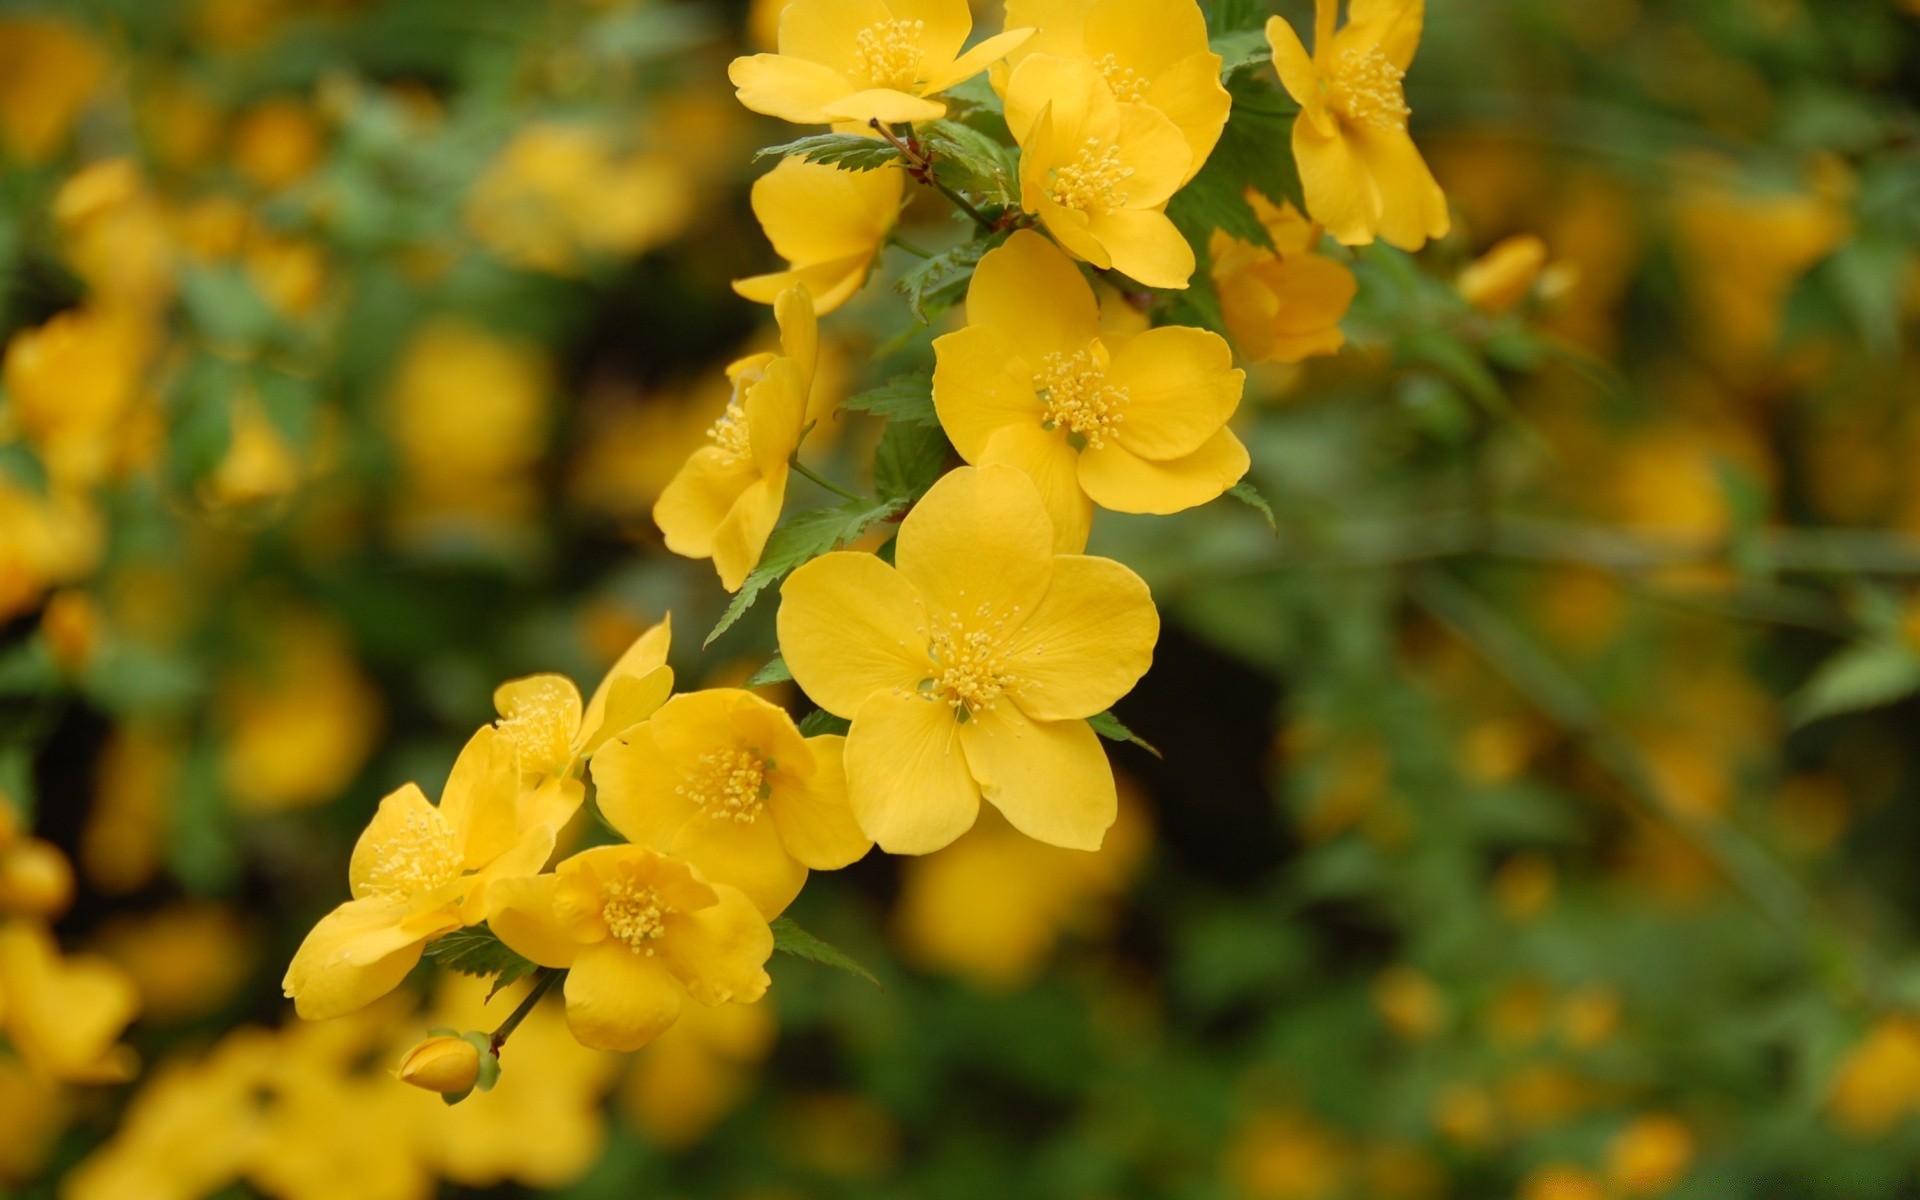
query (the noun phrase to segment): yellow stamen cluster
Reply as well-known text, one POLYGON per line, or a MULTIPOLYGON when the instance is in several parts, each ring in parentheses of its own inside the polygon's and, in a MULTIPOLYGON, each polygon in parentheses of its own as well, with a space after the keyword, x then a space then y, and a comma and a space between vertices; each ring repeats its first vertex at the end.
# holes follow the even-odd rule
POLYGON ((1329 104, 1348 121, 1393 131, 1404 131, 1411 111, 1405 102, 1403 85, 1404 73, 1377 48, 1367 50, 1349 49, 1340 54, 1324 77, 1329 104))
POLYGON ((873 24, 857 34, 855 46, 856 69, 874 87, 911 91, 918 82, 923 55, 920 43, 926 29, 924 20, 895 20, 873 24))
POLYGON ((990 711, 1001 694, 1016 683, 998 636, 989 629, 970 628, 955 619, 948 630, 934 633, 930 640, 930 655, 938 673, 922 683, 920 693, 948 704, 964 719, 974 714, 990 711))
POLYGON ((1115 97, 1122 102, 1137 102, 1143 99, 1151 87, 1152 81, 1132 68, 1121 65, 1114 54, 1109 52, 1095 61, 1115 97))
POLYGON ((675 788, 677 794, 691 800, 709 818, 751 824, 759 816, 770 793, 767 772, 770 766, 757 750, 741 747, 702 754, 687 780, 675 788))
POLYGON ((651 957, 654 953, 652 942, 664 935, 664 920, 673 910, 662 902, 653 888, 626 882, 609 884, 602 910, 602 919, 611 937, 623 942, 636 951, 651 957))
POLYGON ((723 451, 737 458, 745 458, 750 452, 750 437, 748 420, 741 404, 736 401, 729 404, 723 413, 707 431, 707 435, 715 445, 723 451))
POLYGON ((1049 191, 1050 198, 1064 207, 1085 211, 1105 211, 1125 206, 1128 198, 1125 183, 1134 173, 1134 168, 1121 162, 1118 147, 1089 136, 1083 143, 1073 161, 1053 170, 1049 191))
POLYGON ((536 753, 547 747, 570 742, 573 732, 568 722, 570 712, 569 693, 556 679, 540 679, 528 693, 518 696, 512 712, 497 722, 498 730, 524 752, 536 753))
POLYGON ((459 876, 464 863, 457 833, 437 810, 416 811, 407 814, 401 829, 375 846, 374 864, 366 877, 365 886, 373 892, 402 896, 417 894, 446 884, 459 876))
POLYGON ((1107 437, 1124 418, 1124 410, 1130 398, 1129 389, 1108 384, 1104 369, 1105 363, 1084 349, 1070 355, 1054 352, 1042 358, 1039 386, 1047 405, 1042 427, 1050 431, 1063 427, 1085 439, 1086 446, 1097 449, 1105 445, 1107 437))

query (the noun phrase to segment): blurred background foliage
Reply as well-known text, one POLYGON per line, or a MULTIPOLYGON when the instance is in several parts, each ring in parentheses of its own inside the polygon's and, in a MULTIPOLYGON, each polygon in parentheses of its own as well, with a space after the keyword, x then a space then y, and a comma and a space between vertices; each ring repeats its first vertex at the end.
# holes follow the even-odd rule
MULTIPOLYGON (((1919 578, 1920 6, 1888 0, 1433 0, 1409 103, 1456 217, 1454 234, 1416 258, 1379 246, 1350 257, 1361 284, 1341 356, 1254 371, 1240 425, 1279 531, 1231 499, 1168 521, 1102 516, 1092 545, 1143 572, 1169 620, 1154 669, 1118 713, 1166 758, 1122 746, 1123 821, 1097 856, 1042 847, 991 821, 933 857, 869 860, 809 887, 798 917, 873 968, 885 987, 783 957, 766 1006, 697 1012, 631 1059, 580 1049, 544 1007, 512 1043, 501 1088, 452 1110, 387 1074, 425 1023, 477 1023, 478 986, 452 975, 352 1019, 298 1026, 277 983, 298 937, 337 899, 347 851, 381 793, 411 778, 435 790, 500 678, 554 668, 587 680, 669 609, 685 682, 739 683, 768 657, 769 610, 698 651, 724 600, 707 567, 664 554, 648 508, 727 399, 721 364, 772 331, 727 285, 774 262, 746 206, 755 148, 787 135, 738 108, 723 78, 730 55, 769 43, 779 1, 77 0, 0 5, 0 788, 0 897, 22 950, 0 952, 9 1040, 30 1040, 23 979, 43 919, 76 964, 114 962, 139 992, 124 1083, 53 1082, 20 1054, 0 1055, 0 1181, 17 1196, 377 1198, 458 1195, 1373 1200, 1920 1196, 1919 742, 1919 578)), ((827 322, 829 386, 845 395, 927 359, 927 332, 881 283, 827 322)), ((878 424, 851 412, 834 422, 846 474, 878 424)), ((916 200, 905 217, 914 240, 953 239, 943 211, 916 200)))

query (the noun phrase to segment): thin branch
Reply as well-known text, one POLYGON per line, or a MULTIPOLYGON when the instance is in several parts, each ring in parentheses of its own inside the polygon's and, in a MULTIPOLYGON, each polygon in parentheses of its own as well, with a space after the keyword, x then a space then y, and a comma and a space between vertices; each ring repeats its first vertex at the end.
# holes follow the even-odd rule
POLYGON ((934 172, 932 162, 918 147, 911 135, 903 139, 882 122, 875 118, 869 120, 869 127, 894 146, 906 162, 908 173, 921 183, 933 187, 976 223, 983 230, 989 233, 995 232, 1000 226, 988 218, 960 193, 940 180, 934 172))
POLYGON ((533 987, 514 1010, 490 1036, 489 1045, 491 1051, 496 1058, 505 1042, 532 1011, 545 994, 566 972, 561 968, 541 967, 536 974, 536 981, 533 987))
POLYGON ((869 503, 867 498, 839 486, 800 463, 797 453, 789 459, 789 466, 797 473, 821 487, 848 500, 863 503, 869 503))

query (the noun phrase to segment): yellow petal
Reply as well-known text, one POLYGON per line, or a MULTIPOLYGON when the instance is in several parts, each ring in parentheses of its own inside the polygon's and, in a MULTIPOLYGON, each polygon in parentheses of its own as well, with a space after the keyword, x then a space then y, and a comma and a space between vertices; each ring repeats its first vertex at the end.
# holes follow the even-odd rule
POLYGON ((838 735, 818 735, 807 740, 814 756, 814 769, 803 775, 780 770, 776 775, 767 809, 788 853, 810 869, 829 870, 842 868, 864 856, 873 844, 855 821, 848 798, 844 761, 844 738, 838 735))
MULTIPOLYGON (((1005 118, 1016 141, 1029 150, 1035 149, 1034 142, 1043 129, 1051 127, 1054 144, 1067 149, 1069 158, 1086 134, 1085 128, 1092 120, 1091 111, 1097 104, 1110 117, 1114 102, 1096 66, 1086 59, 1037 55, 1026 58, 1012 72, 1006 85, 1005 118)), ((1042 166, 1052 166, 1051 154, 1043 150, 1041 156, 1042 166)))
MULTIPOLYGON (((885 0, 791 0, 779 12, 778 45, 779 53, 827 66, 851 81, 858 74, 858 35, 871 27, 893 19, 885 0)), ((850 82, 847 91, 854 90, 850 82)))
POLYGON ((546 774, 561 772, 572 757, 573 744, 579 733, 583 707, 578 688, 564 676, 548 673, 512 680, 497 687, 492 698, 499 717, 498 729, 518 750, 521 769, 546 774))
POLYGON ((1309 253, 1284 259, 1263 270, 1276 303, 1269 319, 1272 341, 1266 356, 1282 362, 1299 362, 1309 356, 1336 352, 1346 341, 1339 325, 1357 292, 1357 282, 1351 270, 1341 263, 1309 253))
POLYGON ((1193 249, 1164 212, 1150 209, 1124 209, 1091 215, 1088 228, 1104 249, 1112 267, 1149 287, 1186 288, 1196 264, 1193 249))
POLYGON ((672 691, 674 676, 671 668, 661 664, 642 675, 609 676, 588 706, 587 717, 583 722, 583 734, 577 745, 577 754, 590 755, 608 738, 618 734, 647 719, 667 700, 672 691))
POLYGON ((1284 17, 1274 16, 1267 21, 1265 28, 1268 41, 1272 49, 1272 61, 1283 86, 1291 98, 1303 107, 1303 116, 1318 128, 1328 132, 1324 98, 1321 91, 1318 70, 1298 34, 1284 17))
POLYGON ((835 119, 827 108, 854 93, 853 85, 830 67, 791 56, 766 53, 735 58, 727 71, 740 103, 750 110, 800 124, 829 124, 835 119))
POLYGON ((1019 230, 1002 245, 983 256, 968 287, 965 305, 968 326, 990 329, 1016 348, 1030 370, 1038 370, 1047 354, 1071 354, 1081 351, 1100 331, 1099 307, 1091 288, 1072 261, 1049 240, 1033 230, 1019 230))
POLYGON ((563 829, 578 811, 585 798, 585 787, 581 780, 570 775, 555 775, 544 780, 535 788, 521 792, 516 805, 516 827, 524 832, 540 826, 556 832, 563 829))
POLYGON ((1102 449, 1085 451, 1078 460, 1081 485, 1097 504, 1114 511, 1162 514, 1180 512, 1215 499, 1243 477, 1250 463, 1246 449, 1230 430, 1223 428, 1191 455, 1169 460, 1149 460, 1138 457, 1121 445, 1110 444, 1102 449))
POLYGON ((1052 234, 1059 244, 1073 256, 1104 270, 1115 266, 1110 249, 1094 230, 1091 215, 1078 209, 1068 208, 1057 203, 1043 190, 1037 194, 1037 200, 1027 205, 1027 210, 1036 214, 1047 231, 1052 234))
POLYGON ((1181 181, 1182 186, 1197 174, 1218 142, 1231 109, 1231 97, 1220 81, 1220 72, 1223 61, 1219 55, 1204 51, 1186 57, 1159 74, 1143 98, 1144 103, 1166 115, 1179 129, 1189 149, 1191 160, 1181 181))
POLYGON ((1013 28, 985 39, 959 56, 949 66, 931 71, 921 85, 925 93, 933 93, 943 91, 975 76, 1025 43, 1035 32, 1031 29, 1013 28))
MULTIPOLYGON (((768 363, 760 379, 748 387, 742 403, 748 424, 751 453, 755 467, 765 477, 785 468, 798 445, 807 414, 810 373, 802 371, 801 364, 783 356, 768 363)), ((790 319, 799 320, 790 297, 785 310, 790 319)), ((810 307, 805 305, 808 321, 813 320, 810 307)), ((783 307, 777 299, 776 312, 783 307)))
POLYGON ((609 940, 583 950, 567 974, 563 986, 568 1027, 580 1044, 592 1049, 626 1052, 640 1049, 676 1022, 682 1004, 681 989, 659 957, 638 954, 619 941, 609 940))
MULTIPOLYGON (((793 364, 796 376, 788 382, 796 388, 800 401, 800 411, 804 419, 809 416, 809 399, 818 359, 818 326, 815 308, 804 286, 796 286, 775 298, 774 309, 783 357, 793 364)), ((750 422, 754 413, 755 403, 751 393, 746 402, 750 422)))
POLYGON ((1013 466, 1027 476, 1039 491, 1054 531, 1052 547, 1056 554, 1076 554, 1084 549, 1091 529, 1092 505, 1079 483, 1078 454, 1069 444, 1064 430, 1046 431, 1035 422, 1004 426, 991 437, 977 464, 1013 466))
POLYGON ((1048 844, 1079 850, 1098 850, 1117 813, 1117 794, 1110 765, 1095 733, 1083 720, 1036 722, 1011 705, 999 705, 976 716, 960 730, 967 759, 985 797, 1021 832, 1048 844))
POLYGON ((1360 159, 1341 132, 1325 135, 1316 132, 1304 115, 1294 123, 1293 147, 1309 214, 1343 245, 1371 245, 1380 224, 1383 201, 1370 169, 1360 159))
POLYGON ((297 1013, 307 1020, 322 1020, 354 1012, 393 990, 420 959, 426 939, 410 936, 401 925, 407 914, 406 902, 393 897, 378 896, 346 902, 319 920, 297 949, 283 980, 284 994, 294 999, 297 1013))
POLYGON ((12 1049, 42 1077, 81 1083, 124 1082, 138 1065, 130 1049, 116 1045, 120 1034, 139 1009, 139 994, 133 980, 119 967, 106 960, 84 955, 63 959, 52 936, 39 926, 17 921, 0 928, 0 976, 7 988, 6 1026, 12 1049))
POLYGON ((1105 710, 1129 692, 1150 665, 1160 622, 1146 583, 1130 569, 1110 559, 1065 554, 1057 558, 1053 584, 1043 604, 1008 643, 1007 651, 1018 685, 1013 694, 1014 703, 1028 715, 1046 722, 1089 717, 1105 710))
POLYGON ((1135 454, 1156 459, 1180 457, 1195 451, 1224 425, 1239 405, 1245 374, 1232 366, 1232 352, 1224 339, 1208 330, 1164 325, 1123 341, 1111 356, 1108 381, 1128 391, 1125 419, 1114 432, 1119 444, 1135 454))
POLYGON ((592 759, 591 770, 597 791, 597 803, 608 822, 626 839, 635 844, 666 850, 680 827, 697 814, 697 808, 681 789, 684 765, 662 749, 649 722, 602 746, 592 759))
POLYGON ((902 521, 896 544, 896 565, 900 574, 919 594, 936 627, 960 615, 973 620, 977 612, 1008 616, 1031 612, 1044 594, 1051 571, 1054 531, 1034 482, 1016 468, 997 466, 959 468, 942 477, 902 521))
POLYGON ((723 586, 729 592, 738 591, 747 577, 758 564, 768 539, 777 524, 783 506, 787 472, 783 463, 774 475, 754 481, 742 494, 714 534, 712 559, 723 586))
MULTIPOLYGON (((1097 60, 1110 53, 1119 67, 1132 71, 1136 76, 1154 80, 1180 60, 1207 50, 1208 40, 1205 17, 1198 5, 1181 0, 1102 0, 1087 10, 1085 35, 1088 57, 1097 60)), ((1214 66, 1214 83, 1218 84, 1218 65, 1214 66)))
POLYGON ((737 295, 759 303, 771 304, 778 295, 796 285, 804 286, 812 297, 816 314, 825 315, 837 309, 864 286, 876 257, 872 250, 810 264, 791 270, 746 277, 732 281, 732 286, 737 295))
POLYGON ((948 63, 958 55, 972 28, 972 12, 967 0, 885 0, 890 19, 919 24, 920 32, 918 43, 924 64, 948 63))
POLYGON ((568 967, 574 963, 584 947, 595 942, 577 922, 567 920, 556 909, 556 897, 562 881, 556 873, 501 880, 490 889, 491 915, 488 926, 511 950, 545 967, 568 967))
POLYGON ((975 325, 938 337, 934 342, 936 361, 932 387, 935 406, 941 425, 963 459, 977 464, 992 434, 1009 425, 1039 426, 1045 409, 1036 392, 1031 369, 1012 341, 995 330, 975 325))
POLYGON ((1185 136, 1174 122, 1159 110, 1146 104, 1122 104, 1117 106, 1118 124, 1115 146, 1121 164, 1132 173, 1125 179, 1125 203, 1130 209, 1162 207, 1184 181, 1194 173, 1192 152, 1185 136))
POLYGON ((520 790, 520 763, 515 744, 490 726, 484 726, 471 737, 454 762, 442 794, 438 812, 461 841, 464 865, 469 870, 478 870, 507 850, 517 836, 516 805, 520 790))
POLYGON ((823 105, 822 110, 830 122, 845 121, 867 122, 876 119, 887 124, 920 122, 940 119, 946 112, 946 104, 888 88, 873 88, 856 92, 823 105))
POLYGON ((481 871, 470 877, 470 886, 460 907, 459 920, 462 925, 474 925, 488 919, 497 903, 492 890, 507 880, 532 877, 538 874, 552 855, 555 845, 557 825, 541 824, 527 829, 511 847, 481 871))
POLYGON ((765 919, 743 893, 728 885, 712 884, 717 901, 706 908, 668 913, 664 919, 665 933, 656 941, 658 957, 697 1002, 708 1005, 757 1001, 763 996, 770 981, 764 968, 773 951, 773 936, 765 919))
POLYGON ((743 493, 761 477, 751 462, 710 445, 695 451, 658 498, 652 514, 669 551, 692 559, 712 556, 714 536, 743 493))
POLYGON ((737 821, 727 817, 696 816, 680 827, 667 851, 698 869, 711 884, 729 886, 741 891, 767 921, 778 915, 797 897, 807 878, 807 868, 787 852, 774 822, 764 814, 752 821, 737 821))
POLYGON ((670 614, 639 635, 607 671, 587 702, 582 721, 582 728, 589 731, 596 730, 605 722, 609 690, 620 679, 642 679, 666 664, 671 645, 672 627, 670 614))
POLYGON ((782 585, 777 624, 779 646, 794 679, 813 701, 829 711, 849 719, 876 692, 915 688, 929 671, 927 614, 916 591, 891 567, 869 553, 833 552, 815 559, 795 570, 782 585))
POLYGON ((850 807, 862 831, 885 851, 894 854, 923 854, 942 848, 970 828, 977 816, 980 793, 960 744, 956 714, 948 705, 910 693, 876 692, 859 709, 846 740, 845 757, 850 807))
POLYGON ((415 783, 408 783, 386 795, 353 847, 349 864, 350 891, 356 900, 388 892, 406 895, 432 887, 457 873, 461 865, 459 837, 415 783))
POLYGON ((1429 238, 1445 237, 1451 226, 1446 198, 1411 137, 1403 131, 1362 126, 1352 129, 1348 143, 1373 180, 1374 188, 1383 199, 1376 232, 1383 241, 1410 252, 1419 250, 1429 238))
POLYGON ((1409 68, 1415 56, 1424 24, 1424 0, 1350 0, 1347 27, 1341 34, 1342 42, 1351 32, 1356 44, 1377 48, 1402 72, 1409 68))

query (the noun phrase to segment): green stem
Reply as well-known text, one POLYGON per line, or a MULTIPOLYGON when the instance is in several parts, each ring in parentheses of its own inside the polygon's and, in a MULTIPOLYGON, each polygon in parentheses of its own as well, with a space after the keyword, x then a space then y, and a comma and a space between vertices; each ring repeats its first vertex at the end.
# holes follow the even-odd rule
POLYGON ((540 1000, 565 973, 564 969, 543 967, 536 973, 534 986, 515 1009, 490 1036, 489 1042, 491 1051, 497 1059, 500 1050, 506 1041, 531 1012, 540 1000))
POLYGON ((983 214, 959 192, 940 181, 934 173, 931 161, 917 151, 884 123, 875 118, 869 120, 869 127, 894 146, 906 163, 910 174, 923 183, 933 187, 976 223, 983 230, 992 234, 998 225, 983 214))
POLYGON ((932 253, 894 232, 890 237, 890 243, 921 259, 927 259, 934 257, 932 253))
POLYGON ((866 503, 868 498, 842 488, 810 469, 800 462, 796 453, 789 461, 791 468, 797 473, 825 489, 851 501, 866 503))

